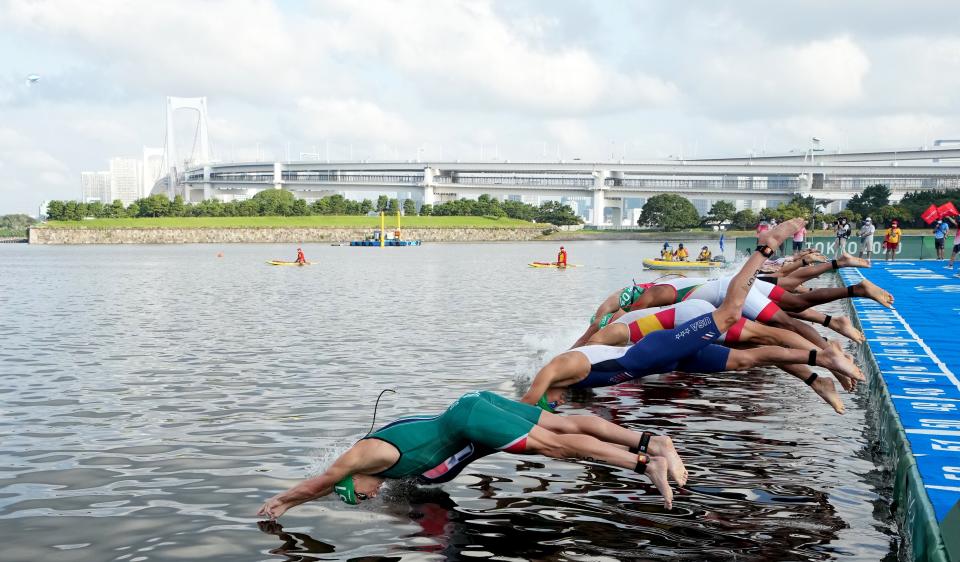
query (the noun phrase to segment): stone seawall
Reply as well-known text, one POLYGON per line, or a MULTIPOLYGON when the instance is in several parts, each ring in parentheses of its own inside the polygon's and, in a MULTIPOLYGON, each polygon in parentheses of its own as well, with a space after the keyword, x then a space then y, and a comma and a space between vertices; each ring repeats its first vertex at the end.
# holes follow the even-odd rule
MULTIPOLYGON (((201 228, 187 229, 167 228, 145 229, 86 229, 30 228, 28 241, 32 244, 169 244, 202 243, 216 244, 225 243, 305 243, 314 242, 347 243, 353 240, 361 240, 371 233, 371 229, 331 228, 201 228)), ((499 241, 526 241, 541 238, 544 229, 530 228, 435 228, 431 229, 411 228, 402 230, 404 239, 428 242, 476 242, 499 241)))

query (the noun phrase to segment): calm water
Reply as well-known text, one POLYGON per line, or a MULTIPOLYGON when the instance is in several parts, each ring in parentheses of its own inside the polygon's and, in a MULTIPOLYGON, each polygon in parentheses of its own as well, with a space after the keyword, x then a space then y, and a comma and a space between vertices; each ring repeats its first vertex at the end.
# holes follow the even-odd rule
POLYGON ((658 245, 633 242, 569 243, 570 261, 587 267, 564 271, 531 269, 525 263, 555 257, 557 243, 442 245, 392 249, 304 246, 312 268, 268 267, 264 259, 293 259, 295 247, 262 245, 224 246, 50 247, 0 244, 0 557, 4 560, 280 560, 493 558, 498 560, 735 559, 740 560, 895 559, 900 542, 889 516, 888 475, 872 456, 862 398, 847 395, 847 415, 836 416, 797 380, 768 371, 706 376, 665 376, 583 395, 567 412, 588 411, 635 429, 653 428, 673 436, 691 472, 689 488, 678 492, 673 511, 665 512, 652 486, 632 472, 595 465, 502 454, 483 459, 443 488, 395 487, 384 497, 355 509, 329 498, 292 510, 277 525, 259 524, 255 512, 263 500, 317 470, 368 430, 377 392, 393 387, 381 404, 377 424, 403 415, 438 412, 466 390, 491 389, 511 397, 545 360, 572 343, 603 296, 631 281, 655 278, 637 267, 658 245))

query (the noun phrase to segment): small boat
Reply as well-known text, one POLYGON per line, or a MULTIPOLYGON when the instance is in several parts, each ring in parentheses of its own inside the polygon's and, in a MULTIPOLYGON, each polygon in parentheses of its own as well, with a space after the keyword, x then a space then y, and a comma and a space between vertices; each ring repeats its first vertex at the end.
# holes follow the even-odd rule
MULTIPOLYGON (((557 262, 533 262, 529 264, 528 263, 529 267, 540 268, 556 268, 563 269, 564 267, 557 265, 557 262)), ((568 268, 582 267, 582 265, 576 264, 567 264, 565 267, 568 268)))
POLYGON ((728 265, 726 261, 672 261, 650 258, 643 259, 643 264, 646 269, 661 270, 704 270, 724 268, 728 265))
POLYGON ((295 261, 290 261, 272 260, 265 263, 275 266, 299 266, 312 265, 312 262, 299 263, 295 261))

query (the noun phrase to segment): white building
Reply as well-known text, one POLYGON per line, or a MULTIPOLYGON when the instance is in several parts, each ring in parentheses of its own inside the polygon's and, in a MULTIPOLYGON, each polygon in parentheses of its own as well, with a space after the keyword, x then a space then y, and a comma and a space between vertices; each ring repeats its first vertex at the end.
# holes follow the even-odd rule
POLYGON ((110 163, 111 196, 113 200, 119 199, 126 206, 138 199, 142 196, 141 182, 140 161, 134 159, 116 158, 111 158, 110 163))
POLYGON ((82 202, 87 203, 97 201, 107 204, 112 203, 111 178, 111 174, 107 171, 86 171, 81 173, 82 202))
POLYGON ((143 147, 143 159, 141 165, 141 197, 145 198, 150 196, 150 192, 156 182, 163 174, 164 148, 143 147))

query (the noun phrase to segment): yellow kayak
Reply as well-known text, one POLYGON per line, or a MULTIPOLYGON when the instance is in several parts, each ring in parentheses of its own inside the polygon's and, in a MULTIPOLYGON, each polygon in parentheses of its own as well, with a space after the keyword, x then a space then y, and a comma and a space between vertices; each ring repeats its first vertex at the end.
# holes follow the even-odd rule
MULTIPOLYGON (((538 268, 558 268, 563 269, 563 267, 558 266, 556 262, 533 262, 527 265, 531 267, 538 268)), ((564 267, 568 268, 583 267, 578 264, 568 264, 564 267)))
POLYGON ((273 260, 265 262, 270 265, 279 266, 297 266, 312 265, 312 263, 308 261, 302 264, 295 261, 287 261, 273 260))
POLYGON ((706 270, 726 267, 727 263, 724 261, 669 261, 650 258, 643 259, 643 264, 646 269, 663 270, 706 270))

